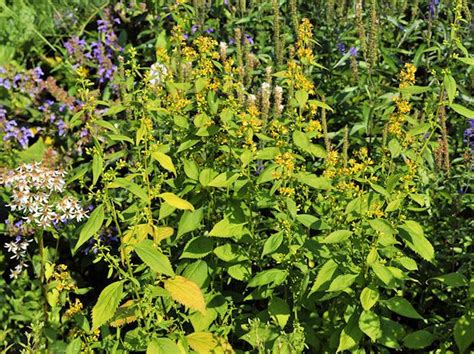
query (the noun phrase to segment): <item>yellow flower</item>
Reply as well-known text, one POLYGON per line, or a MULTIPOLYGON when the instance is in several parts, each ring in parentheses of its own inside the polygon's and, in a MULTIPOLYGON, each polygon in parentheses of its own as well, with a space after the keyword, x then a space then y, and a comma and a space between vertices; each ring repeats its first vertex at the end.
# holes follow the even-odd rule
POLYGON ((400 74, 400 82, 399 86, 400 88, 404 88, 414 84, 415 82, 415 76, 416 68, 413 64, 409 63, 406 63, 400 74))

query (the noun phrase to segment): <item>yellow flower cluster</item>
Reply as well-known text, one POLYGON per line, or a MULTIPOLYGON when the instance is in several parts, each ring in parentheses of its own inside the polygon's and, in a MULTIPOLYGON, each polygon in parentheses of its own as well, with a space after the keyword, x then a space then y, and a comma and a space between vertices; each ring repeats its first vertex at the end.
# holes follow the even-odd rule
POLYGON ((278 189, 278 191, 282 196, 291 197, 295 194, 295 189, 290 187, 282 187, 278 189))
POLYGON ((214 52, 213 50, 217 47, 217 41, 213 39, 210 37, 205 36, 201 36, 199 37, 193 41, 193 43, 197 48, 201 55, 202 54, 206 54, 210 55, 214 58, 217 59, 220 57, 218 52, 214 52))
POLYGON ((399 98, 395 98, 395 101, 397 109, 400 114, 405 114, 410 112, 411 106, 408 102, 407 100, 399 98))
POLYGON ((278 120, 275 119, 271 121, 270 126, 270 134, 274 139, 278 138, 282 136, 286 136, 287 135, 289 131, 285 124, 278 120))
POLYGON ((83 305, 81 301, 77 298, 76 297, 74 305, 73 303, 67 311, 66 309, 65 316, 67 318, 69 318, 80 312, 83 308, 83 305))
POLYGON ((405 88, 411 85, 415 84, 415 76, 416 68, 413 64, 409 63, 406 63, 400 74, 400 82, 399 87, 401 88, 405 88))
POLYGON ((76 285, 70 274, 67 270, 67 266, 63 264, 58 264, 60 265, 57 265, 55 270, 52 276, 53 281, 59 282, 56 286, 56 290, 60 291, 58 292, 65 291, 69 291, 77 289, 76 285))
POLYGON ((381 210, 382 204, 383 203, 375 202, 371 205, 371 207, 366 213, 367 216, 369 217, 380 218, 384 216, 384 212, 381 210))
POLYGON ((286 152, 282 154, 278 154, 275 158, 275 163, 279 166, 284 168, 284 173, 287 175, 291 175, 295 168, 295 155, 290 152, 286 152))
POLYGON ((319 137, 322 130, 322 126, 320 121, 318 120, 311 120, 308 124, 305 129, 306 132, 317 132, 319 137))
POLYGON ((298 41, 296 45, 301 46, 309 42, 313 36, 313 26, 309 20, 308 18, 303 18, 299 26, 298 27, 298 31, 297 35, 298 41))
POLYGON ((314 94, 314 85, 304 74, 301 66, 297 64, 293 59, 288 62, 288 70, 287 75, 289 79, 293 82, 297 90, 305 90, 310 94, 314 94))
POLYGON ((332 150, 328 152, 326 158, 326 164, 329 166, 334 166, 337 164, 339 156, 338 152, 336 150, 332 150))

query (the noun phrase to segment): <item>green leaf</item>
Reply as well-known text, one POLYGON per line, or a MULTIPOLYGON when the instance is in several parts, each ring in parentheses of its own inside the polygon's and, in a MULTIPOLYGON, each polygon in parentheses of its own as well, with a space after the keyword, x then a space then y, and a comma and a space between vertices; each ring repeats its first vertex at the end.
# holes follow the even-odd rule
POLYGON ((467 57, 459 58, 460 57, 456 58, 458 60, 468 65, 473 66, 474 66, 474 58, 467 57))
POLYGON ((329 287, 328 291, 332 292, 337 291, 342 291, 346 289, 351 287, 355 280, 358 276, 358 274, 347 274, 343 275, 340 275, 335 278, 331 283, 329 287))
POLYGON ((181 352, 179 348, 175 342, 168 338, 156 338, 158 339, 154 339, 149 342, 146 350, 146 354, 181 354, 181 352))
POLYGON ((338 265, 331 259, 329 259, 321 268, 318 273, 314 283, 310 292, 311 293, 318 291, 323 291, 321 290, 320 290, 323 286, 328 284, 329 282, 333 277, 338 267, 338 265))
POLYGON ((363 335, 358 325, 358 316, 355 312, 351 317, 346 325, 341 332, 339 340, 339 344, 336 352, 350 351, 355 348, 358 344, 363 335))
POLYGON ((248 287, 256 287, 271 284, 275 286, 279 285, 284 282, 288 274, 287 270, 275 269, 265 270, 260 272, 248 282, 248 287))
POLYGON ((92 166, 93 178, 92 185, 95 185, 98 179, 102 173, 103 171, 103 159, 101 155, 97 153, 94 153, 93 157, 92 166))
POLYGON ((404 346, 410 349, 422 349, 431 345, 435 338, 434 338, 433 334, 425 330, 420 330, 409 334, 403 338, 403 342, 404 346))
POLYGON ((295 92, 295 98, 298 104, 298 107, 303 108, 306 104, 309 97, 308 92, 307 92, 303 90, 299 90, 295 92))
POLYGON ((108 111, 106 111, 102 116, 109 116, 114 115, 125 110, 126 108, 125 106, 119 105, 115 105, 106 110, 108 111))
POLYGON ((388 309, 402 316, 415 319, 424 319, 413 307, 407 300, 398 296, 396 296, 388 300, 384 301, 384 303, 388 309))
POLYGON ((364 333, 370 338, 373 343, 382 336, 382 332, 381 327, 380 320, 378 315, 371 311, 365 310, 360 315, 358 324, 360 329, 364 333))
POLYGON ((195 161, 185 160, 183 162, 184 171, 187 177, 188 177, 193 180, 197 181, 199 177, 199 169, 195 161))
POLYGON ((118 177, 120 178, 117 178, 112 182, 107 185, 107 188, 115 188, 119 187, 127 190, 145 202, 148 202, 148 195, 146 191, 141 187, 139 185, 124 178, 118 177))
POLYGON ((430 87, 426 86, 421 86, 413 85, 399 89, 403 93, 409 94, 413 94, 415 95, 420 94, 426 92, 430 90, 430 87))
POLYGON ((404 240, 406 245, 411 249, 418 254, 424 259, 431 262, 434 260, 434 249, 430 242, 424 237, 424 233, 422 227, 417 222, 409 220, 404 223, 400 228, 400 237, 404 240))
POLYGON ((178 209, 185 210, 189 210, 194 211, 194 208, 192 204, 185 200, 170 192, 166 192, 158 195, 158 197, 162 198, 164 201, 173 207, 178 209))
POLYGON ((74 252, 86 242, 95 234, 99 231, 103 223, 105 217, 104 212, 104 205, 100 204, 102 205, 97 206, 95 210, 94 209, 86 223, 81 230, 79 237, 79 239, 76 244, 74 248, 74 252))
POLYGON ((444 80, 444 84, 447 92, 449 103, 452 104, 454 99, 456 95, 456 82, 454 78, 450 75, 445 75, 444 80))
POLYGON ((71 340, 67 346, 66 349, 66 354, 81 354, 82 344, 81 338, 76 338, 72 340, 71 340))
POLYGON ((370 226, 376 231, 389 235, 393 235, 396 234, 396 230, 393 229, 393 228, 388 221, 378 218, 380 219, 376 219, 370 220, 368 221, 370 226))
POLYGON ((300 173, 297 176, 298 181, 311 187, 317 189, 322 189, 324 190, 331 189, 331 184, 329 179, 324 177, 318 177, 312 174, 308 174, 300 173))
POLYGON ((175 274, 170 263, 169 259, 164 255, 156 248, 151 240, 145 240, 135 245, 134 244, 134 249, 137 254, 143 262, 155 272, 157 273, 164 274, 170 276, 174 276, 175 274))
POLYGON ((474 341, 474 335, 473 337, 474 329, 474 313, 469 312, 457 320, 454 326, 454 338, 457 346, 461 354, 465 352, 471 345, 474 341))
POLYGON ((393 287, 395 284, 396 280, 392 273, 388 268, 381 264, 377 262, 376 262, 371 265, 372 269, 377 277, 385 284, 389 287, 393 287))
POLYGON ((176 176, 176 170, 172 160, 171 157, 170 157, 162 152, 158 151, 155 151, 151 153, 152 158, 156 160, 163 168, 171 172, 176 176))
POLYGON ((185 211, 181 216, 178 228, 177 236, 178 238, 182 235, 186 233, 191 232, 199 228, 200 225, 203 218, 203 208, 200 208, 194 211, 185 211))
POLYGON ((283 237, 283 232, 278 232, 269 237, 265 242, 262 253, 262 257, 266 255, 270 254, 274 252, 279 248, 283 241, 284 235, 283 237))
POLYGON ((38 141, 26 149, 21 151, 18 155, 23 162, 27 162, 36 161, 38 162, 42 160, 46 149, 47 147, 42 138, 41 137, 38 141))
POLYGON ((474 111, 467 108, 461 105, 452 103, 454 104, 450 104, 450 107, 456 112, 461 115, 470 119, 474 119, 474 111))
POLYGON ((286 325, 290 317, 291 312, 289 307, 287 303, 282 299, 278 297, 272 297, 269 303, 268 310, 269 314, 278 325, 283 329, 286 325))
POLYGON ((456 272, 454 273, 450 273, 442 275, 432 278, 431 279, 440 281, 442 283, 449 287, 462 287, 467 285, 467 281, 466 278, 460 273, 456 272))
POLYGON ((238 224, 232 223, 226 216, 225 218, 217 223, 212 229, 209 233, 210 236, 219 237, 237 237, 242 235, 243 233, 243 224, 238 224))
POLYGON ((328 236, 321 241, 321 243, 337 243, 342 242, 346 240, 352 235, 352 231, 346 230, 337 230, 328 235, 328 236))
POLYGON ((98 300, 92 310, 92 331, 98 328, 104 324, 113 317, 117 308, 122 297, 123 289, 123 281, 119 281, 108 285, 106 288, 104 288, 99 296, 98 300))
POLYGON ((397 349, 401 348, 398 341, 406 334, 404 328, 401 324, 384 317, 379 318, 381 322, 382 336, 378 340, 378 342, 389 348, 397 349))
POLYGON ((198 259, 204 257, 212 252, 214 244, 214 240, 208 237, 204 236, 200 236, 192 239, 187 243, 180 258, 198 259))
POLYGON ((370 287, 365 287, 362 291, 360 295, 360 299, 363 309, 367 311, 371 309, 377 302, 379 298, 379 292, 372 286, 368 286, 370 287))

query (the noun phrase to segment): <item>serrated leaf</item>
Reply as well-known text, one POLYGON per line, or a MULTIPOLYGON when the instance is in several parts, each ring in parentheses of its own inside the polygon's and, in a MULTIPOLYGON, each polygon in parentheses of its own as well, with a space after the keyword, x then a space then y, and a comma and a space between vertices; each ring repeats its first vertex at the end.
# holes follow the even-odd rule
POLYGON ((104 206, 101 204, 94 209, 90 215, 90 216, 86 223, 81 230, 79 237, 79 239, 76 244, 74 248, 74 252, 86 242, 95 234, 99 231, 103 223, 105 217, 104 212, 104 206))
POLYGON ((224 219, 215 224, 211 231, 209 233, 210 236, 219 237, 237 237, 242 235, 243 231, 243 224, 238 224, 232 223, 226 216, 224 219))
POLYGON ((207 313, 206 312, 206 306, 205 302, 204 297, 201 290, 198 285, 194 282, 181 276, 177 276, 171 279, 167 279, 164 283, 164 287, 170 294, 173 299, 177 302, 193 310, 199 311, 203 314, 207 313))
POLYGON ((279 326, 283 329, 286 325, 290 317, 291 312, 289 307, 285 300, 278 297, 272 297, 269 303, 268 309, 268 313, 279 326))
POLYGON ((474 315, 471 311, 457 320, 454 326, 454 338, 457 346, 459 350, 459 353, 463 354, 471 345, 474 341, 474 335, 473 337, 474 329, 474 315))
POLYGON ((196 230, 201 224, 203 217, 203 207, 194 211, 185 211, 182 215, 179 223, 177 236, 178 238, 182 235, 189 232, 196 230))
POLYGON ((358 322, 360 330, 364 333, 370 338, 373 343, 382 336, 381 324, 378 315, 371 311, 366 310, 361 313, 359 318, 359 322, 358 322))
POLYGON ((175 208, 183 210, 189 210, 194 211, 194 208, 192 204, 185 200, 170 192, 165 192, 167 193, 162 193, 158 195, 161 198, 170 205, 175 208))
POLYGON ((400 236, 405 242, 408 247, 418 254, 424 259, 431 262, 434 260, 434 249, 430 242, 425 238, 423 230, 421 226, 417 222, 408 220, 400 228, 400 236))
POLYGON ((347 350, 351 350, 356 347, 362 337, 362 333, 358 325, 358 316, 355 312, 351 317, 346 325, 341 332, 339 340, 339 344, 337 349, 337 353, 342 352, 347 350))
POLYGON ((421 349, 425 348, 430 345, 434 340, 435 339, 432 333, 429 332, 425 330, 420 330, 409 334, 403 338, 403 342, 404 346, 410 349, 421 349))
POLYGON ((398 296, 396 296, 384 302, 387 308, 396 313, 402 316, 415 319, 424 319, 407 300, 398 296))
POLYGON ((326 237, 322 240, 319 242, 324 243, 337 243, 342 242, 346 240, 352 235, 352 231, 346 230, 338 230, 333 232, 326 237))
POLYGON ((113 317, 114 314, 117 309, 122 296, 123 290, 123 281, 119 281, 108 285, 106 288, 104 288, 99 296, 98 300, 92 310, 92 331, 98 328, 104 324, 113 317))
POLYGON ((274 252, 279 248, 283 241, 283 232, 279 232, 275 234, 274 234, 268 238, 265 242, 262 253, 262 257, 266 255, 270 254, 274 252))
POLYGON ((185 160, 183 162, 184 173, 185 171, 186 176, 193 180, 197 181, 199 177, 199 169, 195 161, 185 160))
POLYGON ((277 269, 273 269, 265 270, 260 272, 248 282, 247 287, 256 287, 271 284, 275 286, 279 285, 284 282, 288 274, 289 273, 285 270, 277 269))
POLYGON ((379 292, 372 286, 368 286, 370 287, 365 287, 362 291, 360 295, 360 299, 363 309, 367 311, 371 309, 377 302, 379 298, 379 292))
POLYGON ((218 345, 218 341, 215 335, 211 333, 207 332, 196 332, 185 336, 188 342, 190 347, 199 354, 210 354, 216 352, 218 345))
POLYGON ((331 283, 329 287, 328 291, 333 292, 338 291, 342 291, 346 289, 351 287, 355 280, 358 276, 358 274, 343 274, 345 275, 340 275, 335 278, 331 283))
POLYGON ((314 175, 310 174, 303 174, 301 173, 297 175, 297 177, 298 181, 311 187, 317 189, 322 189, 324 190, 331 189, 331 184, 329 179, 325 177, 318 177, 314 175))
POLYGON ((324 264, 318 272, 317 276, 311 290, 311 293, 318 291, 332 279, 338 267, 338 265, 331 259, 324 264))
POLYGON ((142 261, 156 273, 164 274, 170 276, 174 276, 175 274, 173 270, 170 262, 168 258, 164 255, 156 248, 151 240, 145 240, 133 246, 135 251, 142 261))
POLYGON ((204 236, 200 236, 192 239, 187 243, 180 258, 197 259, 202 258, 212 252, 214 244, 214 239, 204 236))
POLYGON ((377 262, 376 262, 371 265, 372 269, 377 277, 385 284, 389 287, 393 287, 395 284, 396 280, 392 273, 388 268, 381 264, 377 262))
POLYGON ((153 158, 165 169, 171 172, 176 176, 176 170, 172 160, 171 157, 170 157, 162 152, 158 151, 155 151, 151 153, 152 158, 153 158))
POLYGON ((387 220, 381 219, 374 219, 368 221, 370 226, 376 231, 389 235, 393 235, 397 233, 396 232, 387 220))
POLYGON ((181 350, 175 342, 168 338, 156 338, 158 339, 154 339, 149 342, 147 347, 146 354, 182 354, 181 350))

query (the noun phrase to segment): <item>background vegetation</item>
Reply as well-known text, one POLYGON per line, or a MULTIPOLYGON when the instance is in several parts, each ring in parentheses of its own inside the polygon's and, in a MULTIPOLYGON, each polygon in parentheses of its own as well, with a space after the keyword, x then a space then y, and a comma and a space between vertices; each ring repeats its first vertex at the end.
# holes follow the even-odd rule
POLYGON ((428 0, 252 1, 238 0, 196 1, 0 0, 0 196, 0 244, 0 347, 4 352, 65 353, 219 353, 252 352, 260 353, 407 352, 463 353, 472 350, 474 328, 472 267, 474 134, 473 87, 474 72, 472 4, 467 0, 428 0))

